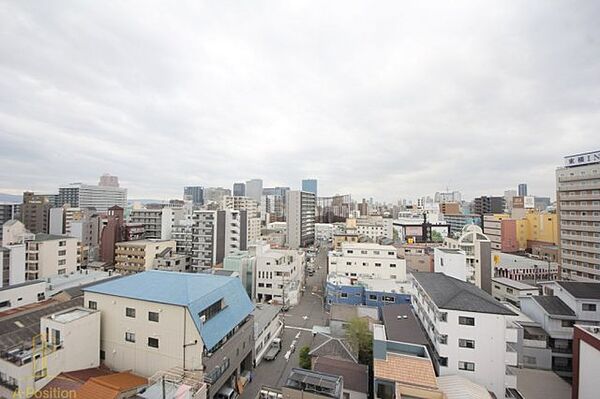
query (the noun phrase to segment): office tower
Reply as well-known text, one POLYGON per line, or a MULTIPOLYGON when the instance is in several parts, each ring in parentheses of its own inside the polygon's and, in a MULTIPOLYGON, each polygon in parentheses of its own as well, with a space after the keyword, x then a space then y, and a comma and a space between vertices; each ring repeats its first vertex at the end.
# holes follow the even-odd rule
POLYGON ((503 213, 505 208, 505 201, 504 197, 483 196, 475 198, 473 202, 473 213, 480 215, 495 213, 503 213))
POLYGON ((52 206, 48 199, 45 195, 38 195, 31 192, 23 192, 23 203, 21 207, 21 219, 27 230, 34 234, 43 233, 48 233, 49 225, 49 213, 52 206))
POLYGON ((306 179, 302 180, 302 191, 314 193, 316 197, 317 195, 317 180, 315 179, 306 179))
POLYGON ((211 202, 215 202, 220 203, 223 199, 223 197, 231 195, 231 190, 220 187, 208 187, 204 189, 204 204, 211 202))
POLYGON ((307 246, 314 243, 315 233, 314 229, 316 206, 316 197, 314 193, 293 190, 287 193, 286 198, 287 243, 290 249, 296 249, 307 246))
POLYGON ((600 280, 600 250, 598 242, 598 233, 600 229, 600 151, 596 151, 565 157, 565 166, 557 169, 556 174, 557 196, 557 212, 559 216, 559 236, 561 251, 560 257, 562 261, 562 277, 578 280, 600 280))
POLYGON ((518 185, 518 196, 527 196, 527 185, 526 183, 522 183, 518 185))
MULTIPOLYGON (((316 198, 316 223, 328 223, 345 222, 350 215, 353 206, 350 194, 346 195, 337 195, 330 197, 320 197, 316 198)), ((367 207, 372 209, 372 203, 367 207)))
POLYGON ((21 208, 21 204, 5 203, 0 205, 0 243, 2 243, 2 226, 10 220, 14 219, 18 219, 20 212, 21 208))
POLYGON ((113 176, 109 174, 105 173, 100 178, 98 186, 111 187, 119 187, 119 181, 117 176, 113 176))
POLYGON ((99 212, 106 212, 110 207, 114 206, 127 207, 127 190, 123 188, 111 186, 90 185, 79 183, 74 183, 67 186, 60 187, 58 197, 59 207, 68 204, 72 207, 85 208, 92 208, 99 212))
POLYGON ((246 182, 246 196, 253 199, 260 204, 261 202, 261 197, 263 193, 263 181, 260 179, 253 179, 246 182))
POLYGON ((201 186, 186 186, 188 187, 184 187, 184 199, 187 199, 191 201, 195 205, 203 205, 204 203, 204 188, 201 186))
POLYGON ((234 183, 233 186, 233 196, 242 196, 242 197, 246 195, 245 188, 245 183, 234 183))
POLYGON ((226 255, 233 253, 239 250, 245 250, 247 247, 247 224, 248 216, 246 211, 240 211, 227 209, 218 211, 210 210, 198 210, 193 212, 192 241, 192 267, 199 269, 206 269, 221 263, 226 255))

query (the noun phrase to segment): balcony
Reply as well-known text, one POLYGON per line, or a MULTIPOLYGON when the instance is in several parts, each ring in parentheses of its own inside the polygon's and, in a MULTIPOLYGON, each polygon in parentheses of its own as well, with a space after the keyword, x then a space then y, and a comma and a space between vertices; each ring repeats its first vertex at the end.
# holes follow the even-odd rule
POLYGON ((599 228, 594 226, 572 225, 564 224, 561 223, 560 229, 562 230, 581 231, 592 232, 596 232, 599 228))
POLYGON ((576 195, 568 195, 565 193, 561 193, 559 198, 561 199, 559 200, 599 200, 600 198, 600 194, 583 194, 583 193, 576 195))
POLYGON ((508 366, 517 366, 518 364, 518 354, 515 348, 511 345, 510 344, 506 344, 505 364, 508 366))
POLYGON ((515 325, 511 322, 508 322, 505 331, 505 341, 509 343, 517 343, 518 341, 518 330, 515 325))
POLYGON ((561 220, 585 221, 596 221, 596 222, 600 221, 600 216, 584 215, 565 215, 561 214, 560 217, 561 220))
POLYGON ((517 376, 511 368, 507 366, 505 369, 505 387, 508 388, 516 389, 517 385, 517 376))

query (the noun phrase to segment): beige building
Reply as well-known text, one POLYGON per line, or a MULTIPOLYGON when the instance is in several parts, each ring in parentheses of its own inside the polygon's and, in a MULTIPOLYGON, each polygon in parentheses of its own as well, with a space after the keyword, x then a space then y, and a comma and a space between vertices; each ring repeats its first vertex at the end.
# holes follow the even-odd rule
POLYGON ((341 234, 334 234, 333 237, 333 249, 336 250, 341 250, 342 243, 358 243, 358 234, 354 233, 345 233, 341 234))
POLYGON ((129 241, 116 243, 115 248, 115 268, 122 273, 131 273, 151 270, 154 265, 154 261, 163 251, 176 249, 176 240, 162 240, 146 239, 144 240, 129 241))
POLYGON ((36 234, 34 239, 26 242, 26 280, 35 280, 47 278, 51 276, 74 273, 78 269, 79 265, 78 253, 79 249, 78 241, 76 238, 60 235, 40 234, 36 234))

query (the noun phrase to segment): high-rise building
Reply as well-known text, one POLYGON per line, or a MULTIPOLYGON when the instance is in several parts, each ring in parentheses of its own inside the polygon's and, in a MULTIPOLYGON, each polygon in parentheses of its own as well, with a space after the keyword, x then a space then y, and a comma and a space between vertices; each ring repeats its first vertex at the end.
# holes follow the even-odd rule
POLYGON ((21 219, 27 230, 34 234, 43 233, 48 233, 49 229, 49 214, 52 206, 46 195, 39 195, 32 192, 23 192, 23 203, 21 207, 21 219))
POLYGON ((299 191, 289 191, 286 196, 286 210, 287 232, 287 245, 292 249, 296 249, 301 247, 305 247, 313 243, 315 238, 315 232, 314 228, 316 208, 316 197, 314 193, 299 191))
POLYGON ((188 187, 184 187, 184 199, 188 199, 191 200, 194 205, 203 205, 204 203, 204 188, 201 186, 186 186, 188 187))
POLYGON ((223 200, 222 209, 229 209, 241 211, 246 211, 247 219, 247 243, 256 242, 260 237, 260 232, 261 222, 258 204, 252 199, 248 197, 229 196, 225 196, 223 200))
POLYGON ((559 235, 561 251, 562 277, 580 280, 600 280, 600 242, 598 237, 600 229, 600 151, 594 151, 565 157, 565 166, 557 169, 556 174, 557 198, 557 212, 559 216, 559 235))
POLYGON ((505 208, 505 201, 504 197, 484 196, 480 196, 482 197, 475 198, 473 202, 473 213, 476 214, 481 215, 497 213, 503 213, 505 208))
POLYGON ((513 203, 513 198, 518 196, 518 194, 516 190, 507 190, 505 191, 504 192, 504 196, 506 207, 506 211, 511 212, 513 203))
POLYGON ((104 173, 100 178, 98 186, 113 187, 119 187, 119 181, 117 176, 113 176, 107 173, 104 173))
POLYGON ((449 192, 436 192, 434 196, 434 202, 439 203, 453 202, 457 202, 460 203, 462 199, 462 194, 458 191, 451 191, 453 192, 447 191, 449 192))
POLYGON ((261 197, 263 193, 263 181, 260 179, 253 179, 246 182, 246 196, 253 199, 258 203, 262 202, 261 201, 261 197))
POLYGON ((215 202, 220 203, 225 195, 226 196, 231 195, 231 190, 220 187, 208 187, 204 189, 204 204, 211 202, 215 202))
POLYGON ((350 194, 346 195, 336 195, 332 197, 318 197, 316 200, 316 222, 321 223, 328 223, 345 222, 350 215, 353 206, 350 194))
POLYGON ((62 206, 68 203, 71 207, 86 208, 93 208, 100 212, 106 212, 110 207, 114 206, 127 207, 127 189, 113 186, 90 185, 79 183, 74 183, 67 186, 59 187, 58 202, 58 206, 62 206))
POLYGON ((0 243, 2 243, 2 226, 10 220, 14 219, 18 219, 20 212, 21 208, 21 204, 8 203, 0 204, 0 243))
POLYGON ((528 194, 527 185, 526 183, 522 183, 518 185, 518 196, 527 196, 528 194))
POLYGON ((310 192, 316 195, 317 197, 317 184, 318 184, 316 179, 305 179, 303 180, 302 181, 302 191, 310 192))
POLYGON ((233 196, 244 196, 246 195, 245 191, 245 183, 234 183, 233 186, 233 196))

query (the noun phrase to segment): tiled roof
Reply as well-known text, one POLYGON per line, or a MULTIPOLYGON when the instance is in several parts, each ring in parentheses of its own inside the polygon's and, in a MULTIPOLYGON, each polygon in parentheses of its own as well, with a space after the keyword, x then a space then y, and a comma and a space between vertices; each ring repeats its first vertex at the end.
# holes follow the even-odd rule
POLYGON ((576 298, 583 299, 591 299, 600 300, 600 283, 592 282, 586 282, 560 281, 557 283, 561 286, 576 298))
POLYGON ((77 390, 77 395, 75 397, 89 399, 114 399, 119 397, 123 393, 147 385, 148 381, 147 379, 128 372, 122 372, 104 376, 91 378, 77 390))
POLYGON ((375 358, 373 362, 374 372, 374 377, 399 383, 405 385, 411 385, 424 388, 437 389, 437 382, 434 369, 430 360, 416 357, 388 353, 386 360, 375 358))
POLYGON ((555 296, 532 296, 533 300, 537 302, 547 313, 551 315, 576 317, 575 312, 563 301, 559 298, 555 296))
POLYGON ((239 278, 213 275, 201 273, 184 273, 154 270, 135 274, 118 279, 85 287, 84 291, 135 299, 145 301, 183 306, 187 308, 208 350, 210 350, 216 345, 236 326, 252 313, 254 306, 250 300, 239 278), (223 298, 226 306, 217 314, 205 322, 200 321, 199 313, 223 298))
POLYGON ((508 315, 517 315, 501 304, 489 294, 474 285, 441 273, 413 272, 411 274, 418 282, 431 298, 438 308, 444 309, 484 313, 508 315))
POLYGON ((342 376, 344 383, 344 389, 348 389, 357 392, 368 393, 369 389, 368 366, 349 361, 326 357, 318 357, 312 361, 313 370, 330 374, 342 376))

